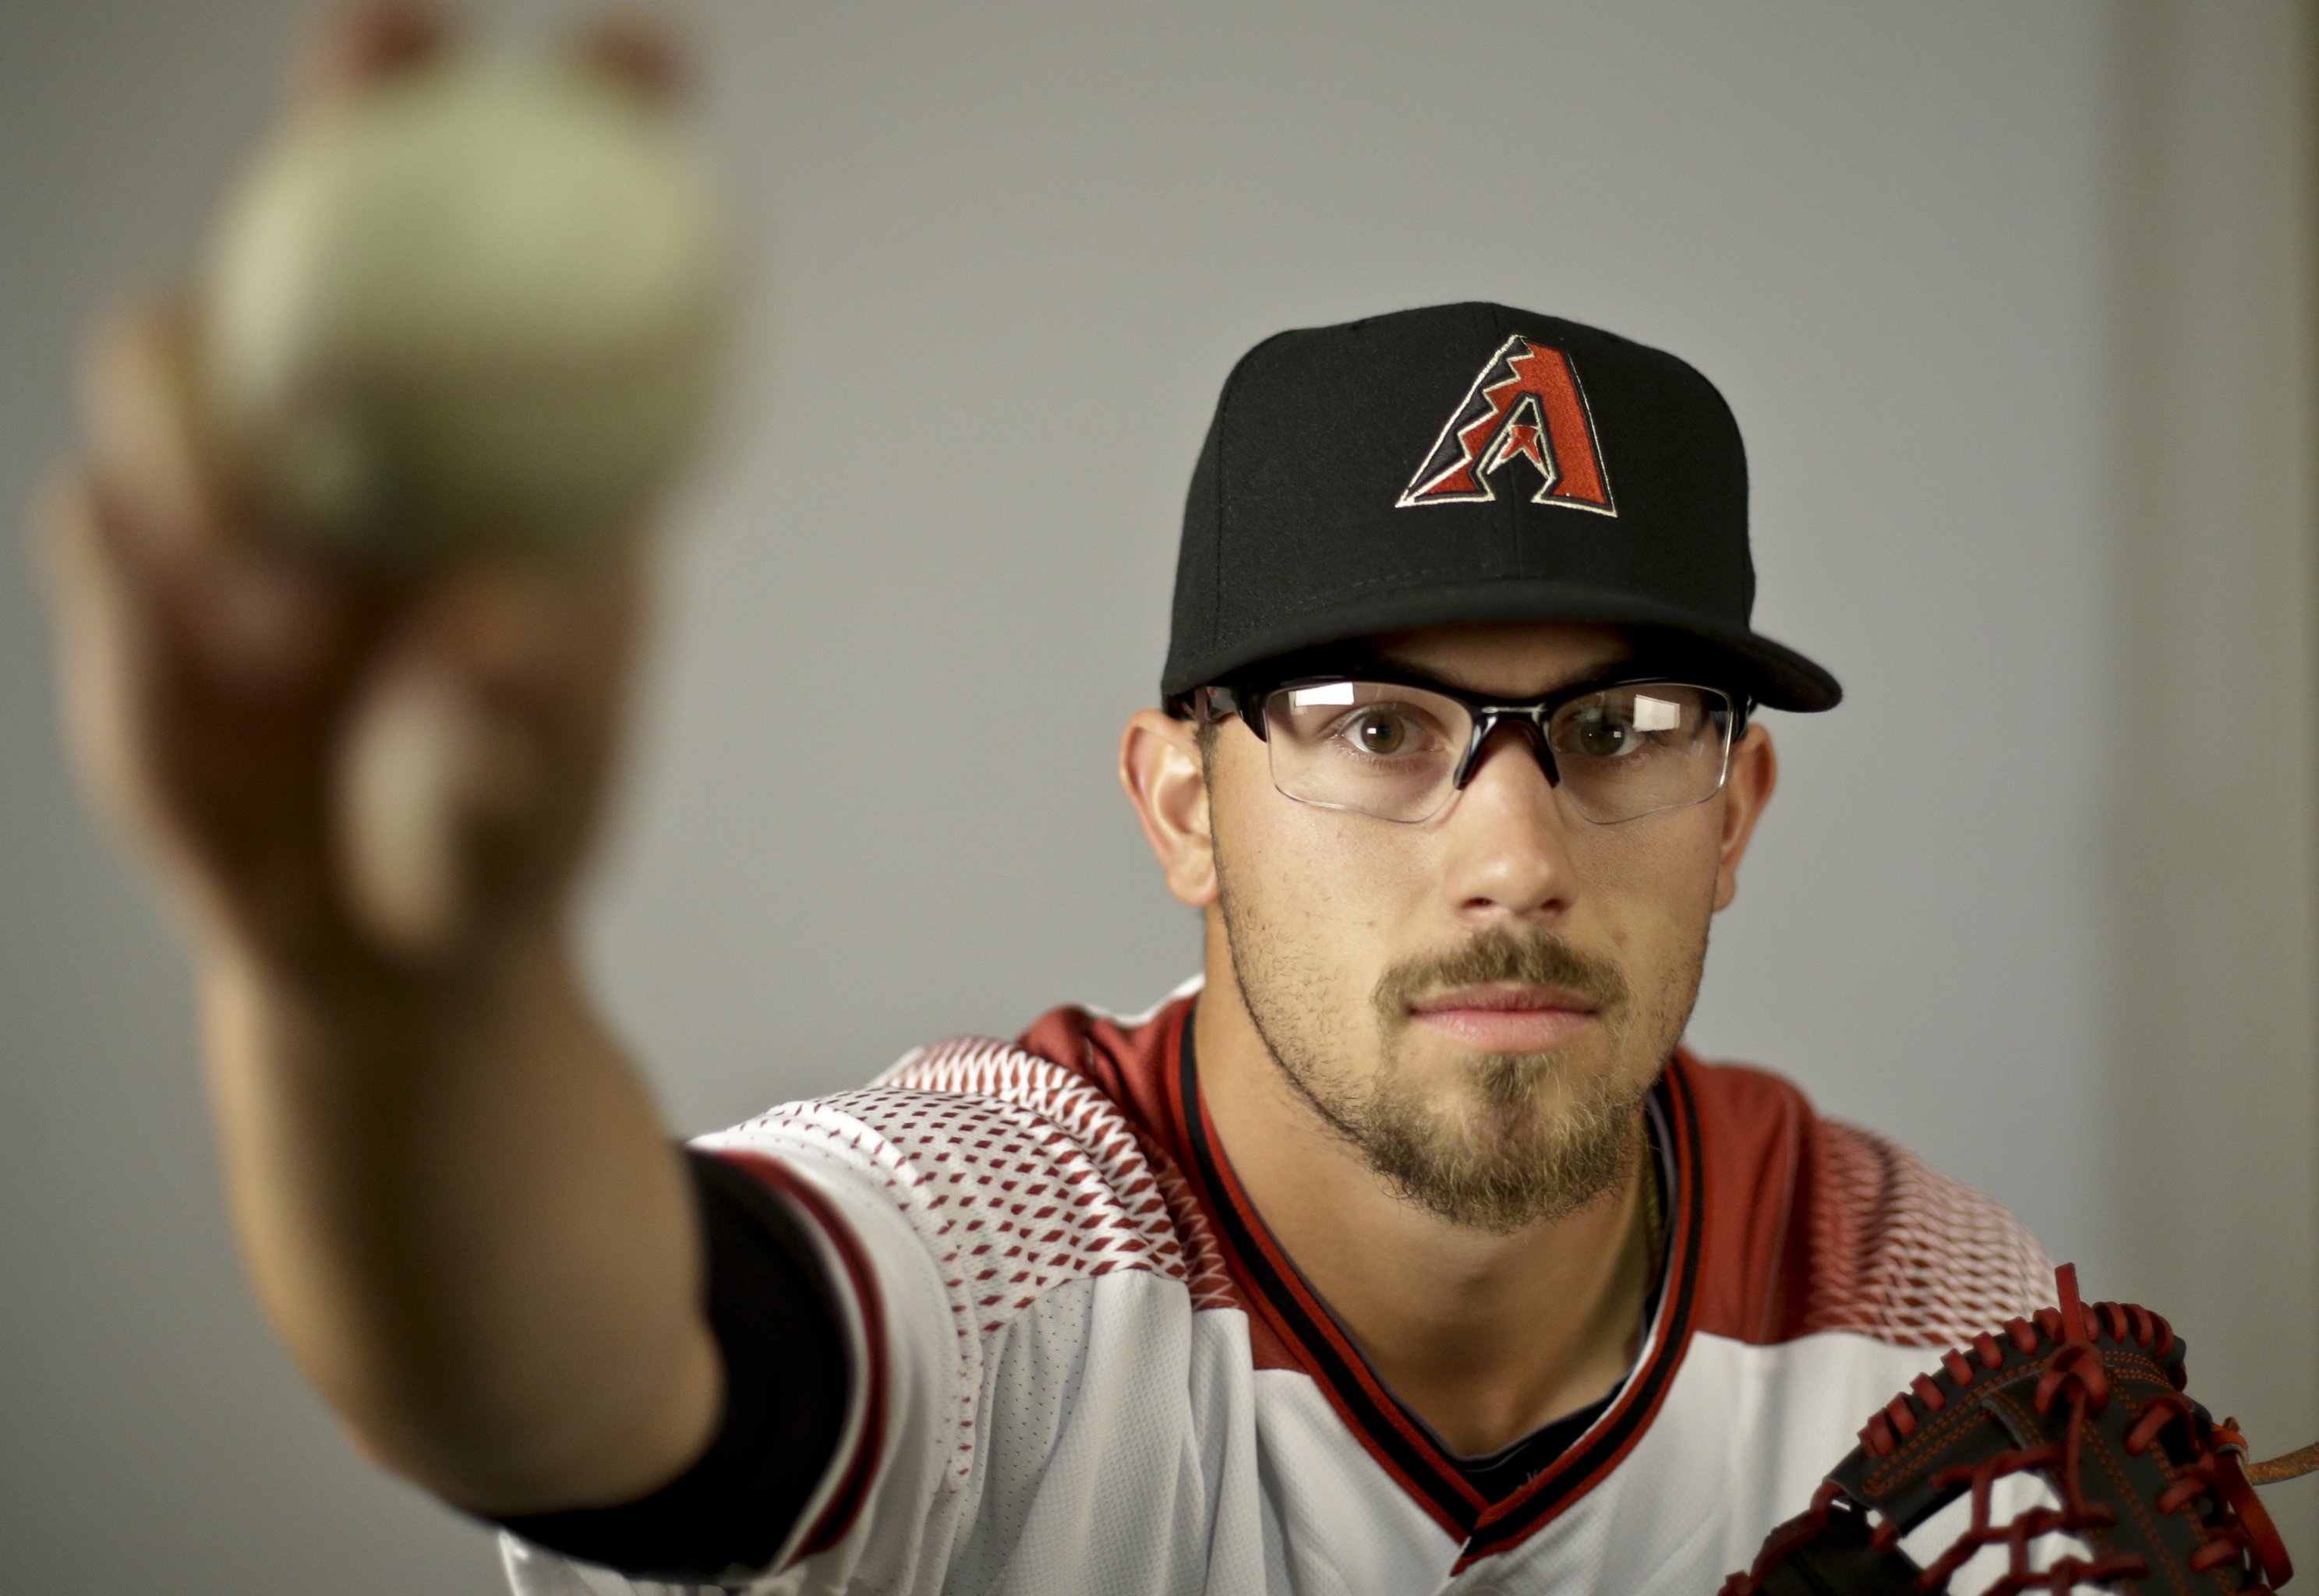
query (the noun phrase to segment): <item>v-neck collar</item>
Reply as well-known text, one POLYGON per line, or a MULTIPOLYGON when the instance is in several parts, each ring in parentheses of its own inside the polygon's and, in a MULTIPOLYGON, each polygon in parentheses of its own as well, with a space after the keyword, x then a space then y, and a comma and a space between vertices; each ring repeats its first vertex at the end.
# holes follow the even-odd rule
POLYGON ((1511 1549, 1584 1495, 1629 1452, 1659 1409, 1687 1348, 1696 1312, 1703 1214, 1696 1104, 1679 1059, 1664 1072, 1647 1104, 1665 1157, 1668 1231, 1656 1310, 1643 1352, 1606 1411, 1555 1460, 1514 1492, 1493 1501, 1475 1489, 1430 1431, 1402 1406, 1280 1249, 1237 1181, 1200 1095, 1192 1032, 1195 1004, 1185 1004, 1174 1017, 1168 1105, 1197 1197, 1214 1222, 1236 1285, 1380 1465, 1461 1546, 1457 1568, 1511 1549))

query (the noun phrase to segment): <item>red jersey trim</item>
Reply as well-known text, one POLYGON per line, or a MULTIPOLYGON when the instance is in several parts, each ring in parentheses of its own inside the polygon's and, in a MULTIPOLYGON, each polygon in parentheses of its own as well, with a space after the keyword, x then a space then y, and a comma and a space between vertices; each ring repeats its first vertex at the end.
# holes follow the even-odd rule
POLYGON ((1653 1329, 1654 1342, 1602 1420, 1525 1487, 1487 1510, 1471 1534, 1455 1570, 1516 1546, 1577 1502, 1614 1471, 1637 1445, 1663 1406, 1698 1327, 1699 1290, 1706 1249, 1705 1183, 1698 1105, 1686 1059, 1678 1051, 1653 1091, 1672 1141, 1670 1159, 1675 1177, 1671 1205, 1678 1219, 1670 1228, 1659 1321, 1653 1329))
POLYGON ((1686 1348, 1694 1321, 1703 1214, 1696 1107, 1679 1068, 1671 1068, 1656 1091, 1669 1135, 1674 1177, 1666 1281, 1651 1344, 1610 1410, 1579 1441, 1514 1494, 1494 1502, 1484 1500, 1426 1431, 1412 1420, 1298 1276, 1238 1185, 1200 1099, 1187 1003, 1160 1017, 1169 1064, 1167 1108, 1196 1193, 1213 1220, 1240 1295, 1262 1320, 1376 1462, 1445 1531, 1465 1543, 1457 1568, 1515 1546, 1585 1494, 1630 1451, 1661 1405, 1686 1348))
POLYGON ((1831 1331, 1858 1333, 1894 1346, 1947 1347, 2042 1302, 2052 1265, 2004 1209, 1876 1134, 1818 1115, 1799 1088, 1775 1075, 1742 1066, 1706 1064, 1678 1047, 1653 1092, 1652 1109, 1668 1170, 1669 1249, 1649 1345, 1609 1410, 1554 1463, 1505 1499, 1486 1503, 1422 1426, 1405 1411, 1299 1276, 1241 1189, 1201 1104, 1192 1032, 1194 1000, 1187 996, 1134 1022, 1060 1009, 1042 1018, 1018 1044, 1092 1080, 1148 1137, 1154 1166, 1178 1172, 1198 1226, 1187 1233, 1214 1285, 1196 1305, 1243 1307, 1255 1366, 1305 1374, 1379 1465, 1438 1525, 1464 1542, 1458 1567, 1513 1547, 1584 1496, 1630 1453, 1658 1412, 1696 1334, 1763 1346, 1831 1331))
POLYGON ((882 1458, 885 1441, 889 1357, 881 1293, 863 1247, 836 1208, 823 1194, 775 1159, 738 1150, 717 1150, 716 1155, 743 1169, 800 1209, 826 1234, 844 1266, 846 1285, 862 1317, 866 1369, 859 1372, 863 1394, 861 1424, 835 1489, 819 1517, 800 1542, 790 1562, 824 1551, 842 1539, 860 1513, 882 1458))

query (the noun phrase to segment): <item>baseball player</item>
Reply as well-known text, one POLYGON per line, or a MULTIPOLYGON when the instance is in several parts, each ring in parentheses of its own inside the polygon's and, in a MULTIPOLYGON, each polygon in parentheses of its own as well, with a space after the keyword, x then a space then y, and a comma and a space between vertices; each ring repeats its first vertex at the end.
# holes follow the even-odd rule
POLYGON ((675 1146, 576 971, 567 904, 614 753, 638 600, 632 548, 551 570, 481 564, 385 584, 266 544, 191 421, 185 316, 163 302, 119 316, 97 343, 86 453, 45 509, 75 730, 95 779, 150 842, 199 946, 210 1081, 238 1229, 261 1298, 292 1351, 380 1463, 504 1529, 508 1576, 524 1596, 628 1591, 1706 1593, 1803 1501, 1867 1415, 1945 1347, 2046 1300, 2051 1265, 2008 1214, 1876 1134, 1827 1119, 1776 1075, 1700 1060, 1682 1046, 1714 915, 1728 905, 1776 772, 1763 710, 1828 710, 1840 690, 1820 666, 1755 632, 1741 434, 1709 380, 1673 355, 1546 313, 1463 302, 1276 336, 1233 367, 1191 478, 1160 692, 1124 727, 1117 769, 1169 891, 1202 915, 1197 975, 1141 1015, 1058 1007, 1014 1039, 935 1041, 865 1085, 675 1146), (465 713, 469 754, 451 771, 457 917, 423 953, 383 944, 346 902, 333 766, 348 717, 381 681, 425 680, 465 713))

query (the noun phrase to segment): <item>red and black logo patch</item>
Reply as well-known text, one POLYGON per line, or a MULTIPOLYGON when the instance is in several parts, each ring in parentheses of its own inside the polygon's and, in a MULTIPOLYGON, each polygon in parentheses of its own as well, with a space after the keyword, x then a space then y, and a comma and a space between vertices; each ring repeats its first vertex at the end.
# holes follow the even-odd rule
POLYGON ((1588 404, 1571 360, 1564 351, 1516 334, 1491 356, 1397 503, 1400 508, 1444 503, 1492 501, 1497 497, 1490 478, 1511 462, 1527 462, 1541 480, 1530 502, 1566 506, 1612 517, 1617 516, 1588 404))

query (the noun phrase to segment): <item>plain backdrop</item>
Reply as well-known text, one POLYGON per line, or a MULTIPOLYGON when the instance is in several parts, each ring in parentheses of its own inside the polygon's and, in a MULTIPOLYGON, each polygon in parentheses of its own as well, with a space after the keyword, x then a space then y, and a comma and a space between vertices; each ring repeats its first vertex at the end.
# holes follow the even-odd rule
MULTIPOLYGON (((1058 1001, 1141 1007, 1196 967, 1196 922, 1166 897, 1111 772, 1119 724, 1156 691, 1180 498, 1219 382, 1242 348, 1277 329, 1475 295, 1588 320, 1684 354, 1724 389, 1751 447, 1761 627, 1829 664, 1850 695, 1829 717, 1771 716, 1784 777, 1712 951, 1692 1042, 1789 1071, 1826 1109, 1871 1123, 2010 1205, 2097 1295, 2148 1301, 2184 1329, 2203 1398, 2242 1417, 2262 1454, 2319 1436, 2319 951, 2311 206, 2315 84, 2307 13, 2287 3, 1753 3, 726 4, 694 6, 703 114, 750 241, 751 307, 717 441, 671 510, 663 624, 623 809, 587 929, 600 988, 683 1132, 867 1077, 910 1045, 952 1031, 1012 1032, 1058 1001)), ((0 1590, 483 1593, 496 1587, 488 1537, 359 1461, 269 1340, 234 1266, 198 1090, 185 961, 132 864, 77 802, 54 734, 45 624, 27 573, 0 560, 0 1590)), ((183 274, 219 189, 268 116, 300 6, 270 0, 6 0, 0 6, 0 500, 17 505, 70 440, 71 355, 85 319, 110 294, 183 274)), ((2295 1549, 2319 1564, 2319 1492, 2273 1496, 2295 1549)), ((490 26, 537 36, 569 13, 501 6, 490 26)))

